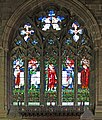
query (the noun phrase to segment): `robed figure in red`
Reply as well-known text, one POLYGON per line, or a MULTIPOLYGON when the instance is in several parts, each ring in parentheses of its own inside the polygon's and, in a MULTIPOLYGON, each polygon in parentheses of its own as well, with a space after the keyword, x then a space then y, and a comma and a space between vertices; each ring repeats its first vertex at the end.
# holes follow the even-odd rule
POLYGON ((54 90, 55 85, 56 81, 56 72, 54 67, 53 64, 49 64, 48 71, 48 89, 53 90, 54 90))
POLYGON ((89 81, 89 77, 90 73, 89 68, 87 65, 83 64, 83 70, 81 72, 81 80, 82 88, 88 88, 89 81))
POLYGON ((17 65, 15 71, 14 70, 15 80, 15 85, 19 87, 17 88, 21 87, 19 86, 20 84, 20 74, 21 70, 20 69, 20 65, 17 65))

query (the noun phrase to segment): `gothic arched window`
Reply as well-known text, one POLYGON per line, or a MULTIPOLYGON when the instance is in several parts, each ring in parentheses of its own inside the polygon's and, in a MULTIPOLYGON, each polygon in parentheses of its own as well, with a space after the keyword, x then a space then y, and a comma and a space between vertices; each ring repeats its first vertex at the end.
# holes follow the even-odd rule
POLYGON ((23 106, 60 106, 68 108, 74 106, 74 107, 87 106, 91 106, 91 94, 92 92, 90 88, 90 83, 92 83, 91 75, 91 71, 93 66, 91 64, 93 60, 93 44, 90 36, 82 20, 75 15, 72 15, 67 9, 54 6, 50 6, 45 9, 33 12, 28 15, 24 16, 20 23, 21 23, 18 28, 15 32, 13 40, 10 44, 10 50, 11 72, 10 76, 11 82, 11 88, 12 94, 10 99, 12 106, 17 106, 20 104, 23 106))

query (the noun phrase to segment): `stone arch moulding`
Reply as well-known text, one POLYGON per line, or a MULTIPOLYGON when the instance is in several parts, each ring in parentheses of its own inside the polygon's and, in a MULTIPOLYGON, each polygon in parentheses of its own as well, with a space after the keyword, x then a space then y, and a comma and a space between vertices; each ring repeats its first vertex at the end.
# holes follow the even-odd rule
POLYGON ((55 0, 57 1, 51 0, 30 0, 26 2, 18 8, 15 11, 11 17, 8 21, 4 30, 4 32, 2 36, 2 47, 7 50, 8 48, 8 42, 10 39, 11 34, 12 30, 16 24, 16 23, 20 18, 21 16, 26 14, 29 11, 34 10, 32 9, 36 8, 40 6, 43 6, 43 4, 48 3, 52 3, 52 2, 56 4, 60 5, 66 8, 70 8, 70 10, 78 16, 84 21, 85 25, 87 28, 92 37, 92 41, 93 39, 96 45, 95 45, 96 47, 98 42, 101 38, 101 36, 99 28, 97 23, 95 19, 89 10, 81 3, 77 0, 55 0))

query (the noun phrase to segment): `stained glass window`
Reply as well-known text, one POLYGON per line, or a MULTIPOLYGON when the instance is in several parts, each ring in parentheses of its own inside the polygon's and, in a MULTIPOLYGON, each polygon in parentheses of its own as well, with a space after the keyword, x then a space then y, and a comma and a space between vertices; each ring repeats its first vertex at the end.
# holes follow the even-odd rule
POLYGON ((36 59, 34 58, 28 61, 28 87, 29 91, 28 89, 29 101, 29 105, 39 105, 40 103, 39 104, 40 90, 40 65, 36 59))
POLYGON ((16 100, 20 101, 19 100, 25 101, 24 100, 24 63, 22 59, 18 58, 19 59, 15 59, 13 62, 13 82, 14 83, 13 86, 14 84, 13 89, 14 100, 13 98, 14 103, 12 104, 18 104, 16 103, 17 101, 16 100))
POLYGON ((57 97, 57 74, 56 69, 53 63, 49 63, 48 65, 47 63, 46 74, 46 85, 45 94, 47 102, 46 104, 49 105, 56 105, 57 97))
POLYGON ((22 59, 17 59, 13 62, 14 72, 14 76, 15 84, 15 88, 22 88, 20 87, 24 86, 24 62, 23 64, 22 59))
POLYGON ((93 42, 87 30, 84 25, 83 21, 78 18, 77 16, 73 15, 67 10, 63 8, 57 9, 53 7, 47 7, 49 8, 42 11, 36 11, 35 14, 30 14, 26 17, 27 21, 22 20, 22 24, 19 27, 17 32, 15 32, 15 37, 11 44, 10 49, 10 58, 12 62, 11 67, 11 75, 10 73, 11 85, 13 88, 12 101, 13 105, 18 105, 19 100, 23 106, 61 106, 68 107, 72 106, 76 107, 81 106, 90 106, 91 102, 90 84, 91 80, 92 72, 91 73, 92 68, 91 61, 93 61, 93 42))
POLYGON ((89 93, 89 89, 90 71, 90 60, 91 54, 88 54, 91 52, 91 49, 88 45, 87 47, 88 40, 85 35, 84 30, 85 29, 80 28, 80 26, 78 22, 76 21, 71 24, 72 29, 71 27, 68 31, 68 39, 65 39, 64 43, 62 43, 66 46, 62 55, 67 57, 63 58, 62 69, 62 94, 63 98, 62 105, 66 105, 68 106, 72 105, 72 106, 76 104, 76 102, 78 106, 83 105, 81 104, 89 105, 89 101, 90 97, 89 93), (67 52, 67 47, 70 52, 67 52), (90 52, 88 52, 89 50, 90 52))
POLYGON ((68 31, 70 35, 71 34, 73 35, 73 39, 76 43, 79 39, 79 35, 83 34, 83 33, 82 29, 79 29, 80 27, 79 23, 76 21, 73 23, 72 24, 72 29, 71 29, 68 31))
POLYGON ((27 42, 30 38, 30 36, 34 34, 34 30, 31 29, 31 25, 28 23, 24 25, 23 30, 20 31, 20 34, 25 38, 23 39, 27 42))
POLYGON ((56 18, 56 15, 54 11, 55 10, 50 10, 47 17, 43 16, 44 17, 39 17, 38 20, 42 22, 43 24, 44 22, 42 30, 44 31, 48 30, 51 26, 54 30, 60 31, 58 30, 62 30, 61 29, 59 25, 59 21, 60 22, 65 19, 64 18, 63 16, 57 16, 56 18))

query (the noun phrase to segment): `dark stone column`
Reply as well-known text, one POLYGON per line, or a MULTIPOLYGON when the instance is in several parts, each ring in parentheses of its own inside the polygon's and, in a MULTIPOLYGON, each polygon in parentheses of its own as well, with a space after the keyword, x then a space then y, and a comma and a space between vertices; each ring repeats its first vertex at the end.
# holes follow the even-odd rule
POLYGON ((95 119, 102 119, 102 48, 97 48, 95 52, 96 52, 95 60, 97 61, 95 61, 96 65, 95 67, 96 75, 96 98, 95 113, 95 119))
POLYGON ((6 62, 7 56, 4 55, 6 55, 5 52, 6 51, 1 48, 0 49, 0 117, 6 117, 7 109, 7 93, 6 88, 7 87, 6 84, 7 86, 6 81, 7 76, 6 78, 7 74, 5 69, 7 68, 4 66, 8 65, 4 62, 6 62))

